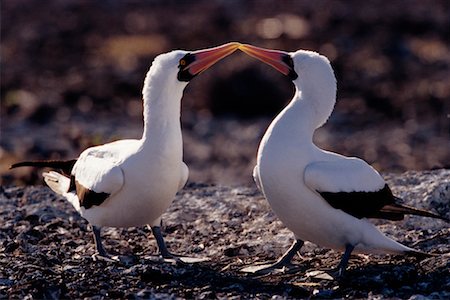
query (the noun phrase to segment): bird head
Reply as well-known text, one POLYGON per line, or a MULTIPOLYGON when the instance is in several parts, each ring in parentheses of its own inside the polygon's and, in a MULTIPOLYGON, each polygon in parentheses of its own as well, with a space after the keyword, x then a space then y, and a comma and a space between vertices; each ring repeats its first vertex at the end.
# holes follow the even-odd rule
POLYGON ((296 87, 302 93, 296 93, 293 99, 301 99, 310 102, 316 113, 314 120, 316 128, 322 125, 327 120, 333 109, 336 97, 336 79, 333 70, 329 61, 326 57, 316 52, 304 50, 300 50, 293 52, 288 52, 277 50, 266 49, 246 44, 241 44, 238 48, 247 54, 260 60, 274 68, 291 79, 296 87))
POLYGON ((190 80, 216 63, 220 60, 231 54, 239 48, 240 44, 235 42, 231 42, 217 47, 193 51, 177 50, 158 55, 153 62, 146 76, 143 89, 144 99, 150 98, 150 93, 154 93, 152 99, 157 99, 159 94, 163 93, 170 94, 176 94, 175 98, 182 98, 177 94, 182 92, 190 80))
POLYGON ((314 77, 326 76, 333 73, 328 59, 316 52, 304 50, 299 50, 295 52, 288 52, 262 48, 247 44, 240 44, 239 49, 251 56, 256 58, 269 65, 288 77, 295 82, 300 78, 298 77, 315 79, 314 77))

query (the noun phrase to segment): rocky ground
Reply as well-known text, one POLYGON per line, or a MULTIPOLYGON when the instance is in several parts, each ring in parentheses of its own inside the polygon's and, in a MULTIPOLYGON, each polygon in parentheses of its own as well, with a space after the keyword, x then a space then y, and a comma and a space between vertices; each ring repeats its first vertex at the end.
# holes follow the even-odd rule
MULTIPOLYGON (((169 248, 174 252, 193 257, 210 258, 205 262, 190 264, 163 262, 153 255, 156 251, 156 244, 148 228, 103 229, 105 247, 117 260, 109 261, 93 259, 94 247, 89 225, 73 209, 69 204, 45 187, 39 186, 24 187, 4 186, 0 188, 0 286, 0 298, 25 299, 91 298, 172 299, 195 298, 199 299, 268 298, 284 299, 297 298, 330 298, 347 297, 377 299, 394 297, 416 299, 430 298, 447 300, 450 296, 449 227, 442 221, 410 216, 399 222, 376 222, 383 232, 410 247, 439 255, 423 260, 400 256, 352 255, 347 275, 341 281, 323 280, 309 276, 313 270, 324 270, 337 266, 341 253, 306 243, 299 256, 294 258, 300 269, 292 274, 273 274, 266 276, 253 276, 240 273, 240 269, 253 263, 275 260, 292 244, 293 236, 276 217, 265 200, 255 188, 218 186, 190 183, 177 197, 164 217, 164 230, 169 248)), ((384 175, 395 194, 403 198, 406 204, 428 209, 449 217, 450 181, 450 170, 442 170, 384 175)))

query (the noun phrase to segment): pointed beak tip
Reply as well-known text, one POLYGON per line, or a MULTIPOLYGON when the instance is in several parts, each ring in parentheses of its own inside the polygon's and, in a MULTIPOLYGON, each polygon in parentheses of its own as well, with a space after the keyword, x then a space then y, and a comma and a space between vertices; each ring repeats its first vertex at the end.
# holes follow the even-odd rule
POLYGON ((235 51, 240 48, 242 44, 238 42, 230 42, 230 43, 223 45, 231 51, 235 51))
POLYGON ((240 44, 237 48, 245 53, 250 54, 250 53, 255 51, 251 45, 247 44, 240 44))
POLYGON ((242 50, 247 48, 247 45, 245 44, 240 44, 240 42, 238 47, 241 51, 242 50))
POLYGON ((236 51, 242 44, 238 42, 230 42, 217 47, 201 50, 195 52, 198 57, 198 61, 194 64, 187 67, 191 69, 192 74, 196 75, 204 71, 222 59, 226 57, 236 51))
POLYGON ((288 55, 289 57, 289 53, 284 51, 268 49, 262 48, 247 44, 240 44, 239 49, 250 56, 254 57, 267 64, 271 66, 283 74, 289 76, 293 78, 296 76, 295 70, 293 69, 293 65, 289 64, 285 61, 285 56, 288 55))

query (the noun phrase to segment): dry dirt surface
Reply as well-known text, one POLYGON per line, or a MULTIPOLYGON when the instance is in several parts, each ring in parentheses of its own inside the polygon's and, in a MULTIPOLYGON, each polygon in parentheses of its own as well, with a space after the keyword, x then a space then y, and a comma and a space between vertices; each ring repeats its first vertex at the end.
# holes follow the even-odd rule
MULTIPOLYGON (((104 244, 115 260, 107 261, 93 258, 94 246, 90 227, 66 201, 42 186, 22 187, 0 186, 0 298, 24 299, 94 298, 161 299, 179 299, 188 298, 205 299, 272 298, 279 299, 302 298, 333 298, 342 297, 375 299, 392 297, 416 299, 450 299, 449 252, 449 227, 443 221, 417 217, 407 217, 401 222, 376 222, 383 232, 401 242, 416 249, 438 255, 424 260, 399 256, 352 255, 346 276, 340 281, 314 279, 308 276, 310 271, 330 269, 338 264, 341 254, 306 242, 300 256, 294 258, 300 269, 294 274, 271 274, 267 276, 251 276, 241 273, 239 269, 254 263, 274 260, 282 254, 293 241, 293 236, 276 217, 263 197, 255 188, 218 186, 190 183, 178 195, 168 211, 163 217, 166 242, 173 252, 192 257, 209 258, 209 261, 192 264, 173 263, 161 260, 155 256, 156 244, 148 228, 103 229, 104 244)), ((431 210, 449 218, 450 170, 443 170, 384 175, 395 194, 403 198, 406 204, 431 210)))

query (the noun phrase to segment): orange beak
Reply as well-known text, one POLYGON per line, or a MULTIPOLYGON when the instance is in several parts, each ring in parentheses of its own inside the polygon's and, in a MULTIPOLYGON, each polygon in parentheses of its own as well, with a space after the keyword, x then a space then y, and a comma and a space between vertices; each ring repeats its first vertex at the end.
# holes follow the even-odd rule
POLYGON ((283 51, 266 49, 254 46, 247 44, 241 44, 238 48, 247 54, 258 59, 267 64, 271 66, 283 74, 287 76, 293 80, 297 78, 298 76, 294 69, 294 64, 292 59, 289 53, 283 51))
POLYGON ((237 42, 231 42, 217 47, 191 52, 190 54, 194 56, 195 60, 191 63, 186 66, 185 70, 189 70, 189 73, 194 76, 204 71, 216 63, 220 60, 231 54, 238 49, 241 44, 237 42))

